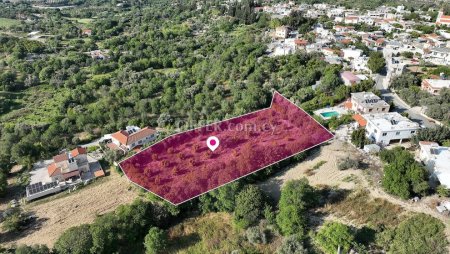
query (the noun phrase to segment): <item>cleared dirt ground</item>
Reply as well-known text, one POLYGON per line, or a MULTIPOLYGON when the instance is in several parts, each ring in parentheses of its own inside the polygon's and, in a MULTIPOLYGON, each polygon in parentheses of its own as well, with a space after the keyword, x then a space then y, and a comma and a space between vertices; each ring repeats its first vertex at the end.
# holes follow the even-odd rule
POLYGON ((46 244, 51 247, 59 236, 67 229, 71 227, 86 223, 90 223, 99 215, 115 210, 119 205, 131 203, 139 194, 135 186, 129 182, 125 176, 121 176, 114 171, 110 175, 70 194, 63 193, 30 203, 24 206, 25 211, 30 212, 37 216, 37 222, 33 223, 33 227, 18 235, 7 234, 2 236, 1 243, 5 245, 20 244, 46 244))

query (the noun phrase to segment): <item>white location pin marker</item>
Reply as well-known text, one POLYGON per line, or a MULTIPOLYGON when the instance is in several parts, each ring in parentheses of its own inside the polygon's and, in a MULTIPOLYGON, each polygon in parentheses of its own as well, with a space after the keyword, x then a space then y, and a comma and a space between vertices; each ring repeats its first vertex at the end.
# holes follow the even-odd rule
POLYGON ((208 147, 211 151, 213 151, 217 149, 219 145, 219 140, 218 138, 214 136, 210 136, 207 140, 206 142, 208 147))

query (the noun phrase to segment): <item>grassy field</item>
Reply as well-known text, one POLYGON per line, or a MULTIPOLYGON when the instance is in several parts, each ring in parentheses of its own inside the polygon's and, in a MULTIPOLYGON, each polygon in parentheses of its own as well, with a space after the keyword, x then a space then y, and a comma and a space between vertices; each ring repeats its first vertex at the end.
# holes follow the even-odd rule
POLYGON ((172 253, 230 253, 234 250, 246 250, 238 253, 274 253, 277 247, 280 243, 280 237, 273 236, 269 244, 250 244, 245 238, 245 234, 244 230, 237 228, 233 225, 233 220, 231 215, 226 213, 210 213, 202 216, 189 219, 169 229, 170 248, 167 252, 172 253))
POLYGON ((14 25, 20 24, 20 21, 19 20, 4 18, 0 18, 0 28, 6 28, 10 27, 14 25))
MULTIPOLYGON (((64 102, 67 96, 69 96, 69 90, 65 88, 55 89, 48 85, 40 85, 42 86, 30 88, 20 93, 10 94, 7 95, 9 98, 13 97, 12 104, 15 106, 0 116, 0 122, 14 124, 19 122, 34 125, 40 125, 50 123, 56 117, 60 116, 59 109, 64 102)), ((3 92, 0 97, 7 96, 3 92)))
POLYGON ((91 18, 67 18, 68 20, 75 21, 78 23, 86 25, 91 23, 95 20, 91 18))

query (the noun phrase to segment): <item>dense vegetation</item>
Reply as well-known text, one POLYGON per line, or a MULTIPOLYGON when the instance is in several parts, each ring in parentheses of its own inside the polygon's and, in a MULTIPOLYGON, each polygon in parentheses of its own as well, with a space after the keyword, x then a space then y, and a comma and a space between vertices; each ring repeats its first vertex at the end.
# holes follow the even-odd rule
MULTIPOLYGON (((406 73, 392 79, 391 87, 398 91, 399 96, 411 106, 422 106, 424 109, 427 116, 442 121, 448 125, 450 125, 450 114, 448 109, 450 108, 450 89, 442 89, 439 95, 432 95, 425 91, 421 90, 420 86, 422 81, 422 77, 410 73, 406 73)), ((441 72, 450 74, 450 69, 446 67, 439 67, 430 73, 438 76, 441 72)))

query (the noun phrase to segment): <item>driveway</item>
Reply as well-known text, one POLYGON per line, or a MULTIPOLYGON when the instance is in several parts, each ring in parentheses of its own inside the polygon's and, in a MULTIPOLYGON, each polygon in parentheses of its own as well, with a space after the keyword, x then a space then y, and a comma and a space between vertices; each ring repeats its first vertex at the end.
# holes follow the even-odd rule
POLYGON ((394 112, 403 113, 405 112, 408 113, 408 117, 413 121, 420 124, 420 125, 428 128, 438 126, 433 122, 428 119, 421 114, 419 109, 417 108, 412 108, 401 100, 398 96, 398 95, 386 89, 382 89, 384 90, 381 90, 381 95, 382 99, 383 99, 389 103, 389 102, 393 102, 395 106, 393 110, 394 112))

